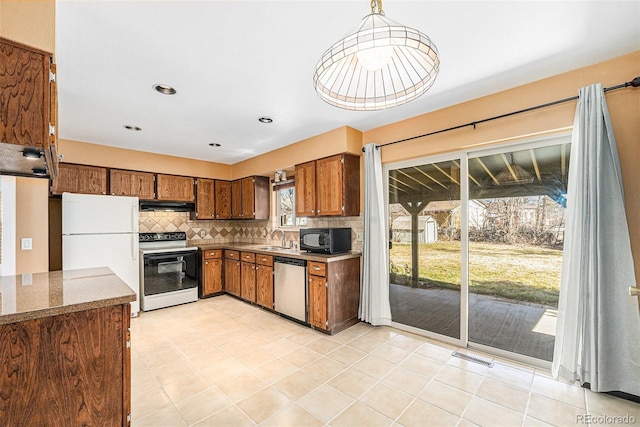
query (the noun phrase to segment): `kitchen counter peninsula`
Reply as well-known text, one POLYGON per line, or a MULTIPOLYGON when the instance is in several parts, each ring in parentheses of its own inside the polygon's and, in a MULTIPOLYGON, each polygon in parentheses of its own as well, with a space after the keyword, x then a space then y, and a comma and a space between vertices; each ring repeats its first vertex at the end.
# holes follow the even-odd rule
POLYGON ((80 425, 125 426, 130 424, 130 302, 136 300, 135 292, 107 267, 0 277, 0 391, 0 425, 37 425, 60 426, 80 425))

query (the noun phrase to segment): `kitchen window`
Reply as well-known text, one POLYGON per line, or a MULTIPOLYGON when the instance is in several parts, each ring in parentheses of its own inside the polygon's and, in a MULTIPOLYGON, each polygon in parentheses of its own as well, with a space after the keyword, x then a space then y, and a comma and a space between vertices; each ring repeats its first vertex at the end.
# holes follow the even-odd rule
POLYGON ((306 218, 298 218, 295 214, 296 211, 295 206, 295 187, 289 187, 277 191, 276 194, 277 216, 279 220, 279 226, 286 227, 297 227, 306 225, 306 218))

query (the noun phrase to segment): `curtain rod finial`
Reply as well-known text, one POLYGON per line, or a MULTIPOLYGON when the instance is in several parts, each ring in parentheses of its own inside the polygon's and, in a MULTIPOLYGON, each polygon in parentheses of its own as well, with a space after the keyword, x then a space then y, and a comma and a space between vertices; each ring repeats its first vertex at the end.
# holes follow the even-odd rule
POLYGON ((629 83, 632 87, 640 87, 640 76, 635 78, 629 83))

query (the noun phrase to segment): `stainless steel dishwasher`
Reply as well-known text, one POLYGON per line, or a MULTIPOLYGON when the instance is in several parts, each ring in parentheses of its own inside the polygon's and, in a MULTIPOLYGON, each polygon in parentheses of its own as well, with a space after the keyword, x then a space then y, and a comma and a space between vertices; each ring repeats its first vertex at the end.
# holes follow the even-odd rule
POLYGON ((274 305, 275 311, 289 317, 307 323, 307 261, 301 259, 289 258, 278 256, 274 256, 274 305))

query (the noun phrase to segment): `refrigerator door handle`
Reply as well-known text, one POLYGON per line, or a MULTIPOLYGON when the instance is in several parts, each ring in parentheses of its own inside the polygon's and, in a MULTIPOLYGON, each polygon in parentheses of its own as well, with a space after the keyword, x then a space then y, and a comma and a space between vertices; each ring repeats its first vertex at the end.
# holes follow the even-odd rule
POLYGON ((136 246, 137 241, 138 239, 138 235, 136 234, 132 234, 131 237, 131 257, 134 262, 138 260, 138 252, 136 246))
POLYGON ((136 204, 137 203, 132 203, 131 208, 131 231, 135 232, 138 228, 137 226, 138 218, 138 208, 136 204))

